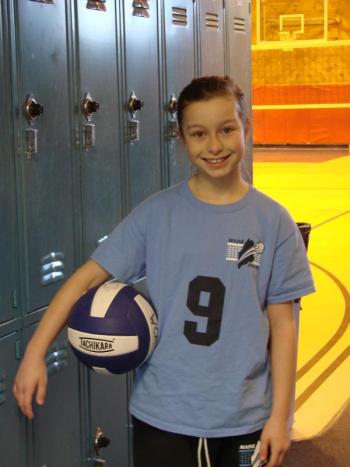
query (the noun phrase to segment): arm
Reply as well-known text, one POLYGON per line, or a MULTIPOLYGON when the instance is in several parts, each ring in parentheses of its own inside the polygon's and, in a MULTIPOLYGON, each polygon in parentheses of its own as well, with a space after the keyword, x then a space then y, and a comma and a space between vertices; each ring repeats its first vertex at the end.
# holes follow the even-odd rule
POLYGON ((280 466, 290 443, 289 425, 288 424, 295 381, 296 367, 296 333, 292 302, 278 304, 270 304, 267 309, 270 326, 270 348, 273 396, 272 410, 271 415, 264 428, 261 438, 261 449, 260 456, 263 460, 270 459, 266 467, 280 466))
POLYGON ((45 361, 45 355, 50 345, 67 322, 72 307, 79 297, 85 292, 91 288, 99 285, 104 282, 109 278, 110 274, 96 263, 93 261, 89 260, 71 276, 59 290, 54 297, 42 318, 33 336, 27 346, 24 356, 17 372, 14 384, 13 391, 18 404, 22 411, 29 419, 33 418, 32 399, 36 391, 36 400, 38 404, 43 404, 45 399, 47 380, 47 373, 45 361))

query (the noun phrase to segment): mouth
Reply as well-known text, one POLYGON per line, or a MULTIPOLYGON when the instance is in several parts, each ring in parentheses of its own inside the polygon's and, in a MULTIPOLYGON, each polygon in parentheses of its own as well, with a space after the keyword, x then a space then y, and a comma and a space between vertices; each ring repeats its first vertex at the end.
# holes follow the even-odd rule
POLYGON ((202 158, 205 162, 212 166, 219 166, 224 164, 227 159, 232 155, 230 154, 224 157, 216 158, 202 158))

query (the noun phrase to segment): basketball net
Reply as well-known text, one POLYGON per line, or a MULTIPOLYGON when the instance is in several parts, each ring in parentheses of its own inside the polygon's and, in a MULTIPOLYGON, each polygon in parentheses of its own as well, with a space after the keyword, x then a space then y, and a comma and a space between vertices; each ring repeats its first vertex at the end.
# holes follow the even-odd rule
POLYGON ((280 41, 287 42, 296 40, 297 36, 297 31, 280 31, 278 32, 280 41))

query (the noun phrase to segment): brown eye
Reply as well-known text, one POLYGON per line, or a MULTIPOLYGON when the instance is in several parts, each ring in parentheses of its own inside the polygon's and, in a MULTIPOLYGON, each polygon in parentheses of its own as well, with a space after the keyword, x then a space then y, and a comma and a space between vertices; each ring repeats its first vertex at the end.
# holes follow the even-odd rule
POLYGON ((196 138, 200 138, 204 136, 204 132, 202 131, 197 131, 193 133, 192 132, 191 136, 196 138))
POLYGON ((234 128, 230 127, 224 127, 223 129, 223 133, 225 134, 229 134, 233 132, 234 130, 234 128))

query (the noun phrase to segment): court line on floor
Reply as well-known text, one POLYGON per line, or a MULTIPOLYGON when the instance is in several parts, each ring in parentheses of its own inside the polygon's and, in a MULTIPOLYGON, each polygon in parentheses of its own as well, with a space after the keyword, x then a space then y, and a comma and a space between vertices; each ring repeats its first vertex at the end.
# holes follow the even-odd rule
POLYGON ((350 344, 322 373, 321 373, 295 401, 295 412, 314 394, 317 390, 329 377, 350 355, 350 344))
POLYGON ((314 263, 310 261, 310 264, 320 270, 330 278, 336 285, 340 290, 342 294, 344 299, 345 305, 344 315, 341 323, 334 335, 330 339, 308 362, 302 367, 297 371, 297 381, 308 372, 312 367, 316 365, 327 352, 339 341, 346 331, 350 323, 350 295, 347 289, 343 283, 334 275, 330 272, 321 266, 314 263))
MULTIPOLYGON (((298 380, 317 364, 328 351, 339 341, 346 331, 350 322, 350 295, 344 284, 331 273, 321 266, 311 262, 309 263, 319 269, 331 278, 336 284, 342 293, 345 303, 345 308, 343 320, 337 331, 333 336, 301 369, 297 371, 297 380, 298 380)), ((326 380, 343 362, 346 358, 350 356, 350 346, 349 346, 319 375, 295 401, 295 410, 297 410, 309 399, 326 380)))
MULTIPOLYGON (((341 323, 337 331, 327 343, 302 367, 298 370, 296 376, 297 380, 304 376, 313 366, 317 364, 320 359, 336 344, 345 333, 350 322, 350 295, 345 285, 332 273, 316 263, 310 261, 311 265, 319 269, 333 281, 340 290, 343 296, 345 304, 345 312, 341 323)), ((350 210, 347 210, 322 222, 311 227, 311 231, 339 218, 350 213, 350 210)))
POLYGON ((311 227, 311 230, 313 230, 322 226, 336 219, 345 215, 350 214, 350 210, 346 210, 348 211, 344 211, 344 212, 330 218, 316 225, 311 227))

